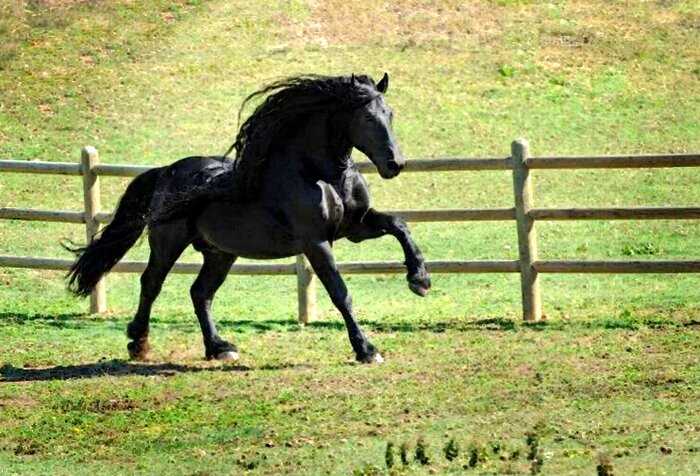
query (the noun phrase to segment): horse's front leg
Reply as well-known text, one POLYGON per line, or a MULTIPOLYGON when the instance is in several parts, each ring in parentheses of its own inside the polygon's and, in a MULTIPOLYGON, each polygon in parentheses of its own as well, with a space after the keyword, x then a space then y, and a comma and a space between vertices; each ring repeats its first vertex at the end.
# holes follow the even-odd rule
POLYGON ((399 241, 404 253, 407 270, 407 279, 410 289, 419 296, 425 296, 431 286, 430 276, 426 268, 424 259, 420 250, 412 237, 405 221, 400 218, 371 209, 370 208, 360 223, 356 223, 348 232, 347 238, 355 243, 368 239, 377 238, 389 234, 393 236, 399 241))
POLYGON ((355 352, 357 361, 365 363, 382 363, 383 359, 377 350, 369 341, 362 331, 353 314, 351 297, 335 263, 330 244, 326 242, 316 243, 307 246, 304 252, 308 259, 314 271, 321 281, 335 306, 341 313, 344 319, 352 347, 355 352))

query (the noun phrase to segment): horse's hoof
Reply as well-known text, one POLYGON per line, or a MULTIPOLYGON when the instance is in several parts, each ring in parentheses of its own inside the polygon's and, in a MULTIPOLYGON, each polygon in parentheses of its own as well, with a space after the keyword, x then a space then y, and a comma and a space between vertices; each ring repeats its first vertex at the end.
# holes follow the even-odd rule
POLYGON ((239 360, 240 357, 237 351, 228 351, 224 351, 217 354, 213 357, 215 360, 224 361, 235 361, 239 360))
POLYGON ((146 360, 150 347, 148 341, 142 340, 129 342, 127 345, 128 352, 131 360, 144 361, 146 360))
POLYGON ((379 352, 378 352, 373 353, 373 354, 363 358, 359 358, 357 359, 360 363, 367 364, 380 364, 384 362, 384 359, 379 352))
POLYGON ((430 275, 424 267, 420 267, 415 273, 407 275, 407 279, 410 290, 417 295, 422 297, 426 296, 428 292, 431 287, 431 282, 430 275))
POLYGON ((409 287, 412 292, 421 297, 425 297, 429 291, 429 287, 426 287, 421 284, 417 283, 409 282, 409 287))

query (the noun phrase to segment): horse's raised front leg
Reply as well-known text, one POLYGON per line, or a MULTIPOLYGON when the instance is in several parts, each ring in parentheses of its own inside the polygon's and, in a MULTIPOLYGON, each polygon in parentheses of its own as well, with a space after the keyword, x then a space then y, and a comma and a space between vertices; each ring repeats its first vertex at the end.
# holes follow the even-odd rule
POLYGON ((430 276, 426 268, 424 259, 420 250, 410 234, 407 224, 400 218, 371 209, 363 217, 362 222, 356 224, 349 230, 347 238, 355 243, 368 239, 377 238, 389 234, 393 236, 399 241, 404 253, 407 270, 407 279, 410 289, 419 296, 425 296, 431 286, 430 276))
POLYGON ((305 253, 314 271, 323 284, 336 308, 340 311, 344 319, 352 347, 355 352, 357 361, 365 363, 381 363, 383 359, 377 350, 369 341, 362 331, 353 314, 351 297, 335 263, 330 244, 327 241, 311 245, 306 248, 305 253))
POLYGON ((203 264, 198 276, 192 286, 190 292, 195 311, 201 328, 204 342, 206 359, 229 360, 237 360, 239 356, 236 347, 219 336, 211 312, 211 308, 215 293, 225 280, 229 271, 237 256, 204 249, 203 253, 204 259, 203 264))
POLYGON ((145 270, 141 277, 141 291, 138 309, 133 319, 127 326, 127 336, 132 340, 127 346, 131 359, 142 360, 146 359, 150 347, 148 341, 150 315, 153 303, 160 292, 165 278, 180 255, 189 244, 189 235, 185 222, 181 221, 171 224, 154 227, 149 232, 149 242, 151 250, 149 261, 145 270))

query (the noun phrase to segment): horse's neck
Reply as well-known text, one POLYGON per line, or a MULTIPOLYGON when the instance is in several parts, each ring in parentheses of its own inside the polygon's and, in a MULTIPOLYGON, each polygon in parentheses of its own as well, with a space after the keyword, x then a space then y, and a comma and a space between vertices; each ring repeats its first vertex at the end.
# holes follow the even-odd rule
POLYGON ((301 171, 311 179, 320 179, 330 182, 339 180, 351 162, 350 155, 352 148, 345 134, 346 129, 338 119, 331 117, 327 114, 318 114, 309 118, 298 130, 285 149, 286 160, 297 160, 301 171))

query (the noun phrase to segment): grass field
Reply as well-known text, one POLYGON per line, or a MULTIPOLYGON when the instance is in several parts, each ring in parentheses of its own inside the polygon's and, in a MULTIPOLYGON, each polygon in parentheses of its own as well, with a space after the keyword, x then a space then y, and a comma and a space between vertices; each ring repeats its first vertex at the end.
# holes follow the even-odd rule
MULTIPOLYGON (((154 309, 151 363, 127 363, 124 331, 138 300, 138 281, 133 274, 108 277, 110 313, 100 317, 85 315, 86 304, 66 294, 61 273, 0 268, 0 474, 297 474, 478 474, 489 473, 594 474, 602 456, 618 474, 700 474, 700 281, 694 275, 544 276, 542 286, 547 323, 520 325, 519 281, 517 275, 434 275, 432 294, 421 300, 407 290, 403 276, 347 276, 360 319, 388 360, 384 366, 353 365, 342 322, 325 295, 319 293, 320 320, 304 328, 297 327, 294 277, 231 277, 220 291, 215 308, 223 335, 233 338, 243 353, 237 367, 206 363, 187 291, 193 276, 170 276, 154 309), (431 464, 414 461, 416 442, 424 438, 431 464), (452 438, 460 445, 459 457, 448 462, 442 450, 452 438), (386 444, 394 444, 396 465, 386 469, 386 444), (411 464, 400 463, 399 447, 407 443, 411 464)), ((165 164, 185 155, 223 153, 236 133, 236 110, 242 98, 268 80, 299 73, 392 75, 387 101, 395 108, 397 134, 407 157, 506 156, 513 138, 528 137, 535 155, 700 151, 700 5, 694 0, 639 2, 514 0, 369 2, 279 0, 270 2, 157 0, 131 1, 13 0, 0 4, 0 158, 77 161, 82 145, 95 145, 107 163, 165 164)), ((698 257, 700 224, 690 221, 543 223, 538 230, 543 259, 690 259, 698 257)), ((700 203, 700 170, 537 171, 535 178, 537 206, 691 206, 700 203)), ((512 181, 508 172, 406 174, 390 182, 369 175, 376 208, 512 207, 512 181)), ((415 224, 412 231, 428 259, 517 259, 516 234, 512 223, 415 224)), ((0 206, 78 210, 83 192, 79 178, 1 174, 0 206)), ((60 238, 84 239, 84 228, 74 225, 3 221, 0 227, 0 254, 68 257, 58 244, 60 238)), ((399 245, 386 238, 357 245, 337 243, 338 260, 399 260, 399 245)), ((103 206, 111 209, 127 182, 123 179, 103 179, 103 206)), ((145 258, 145 241, 129 253, 128 258, 145 258)))

